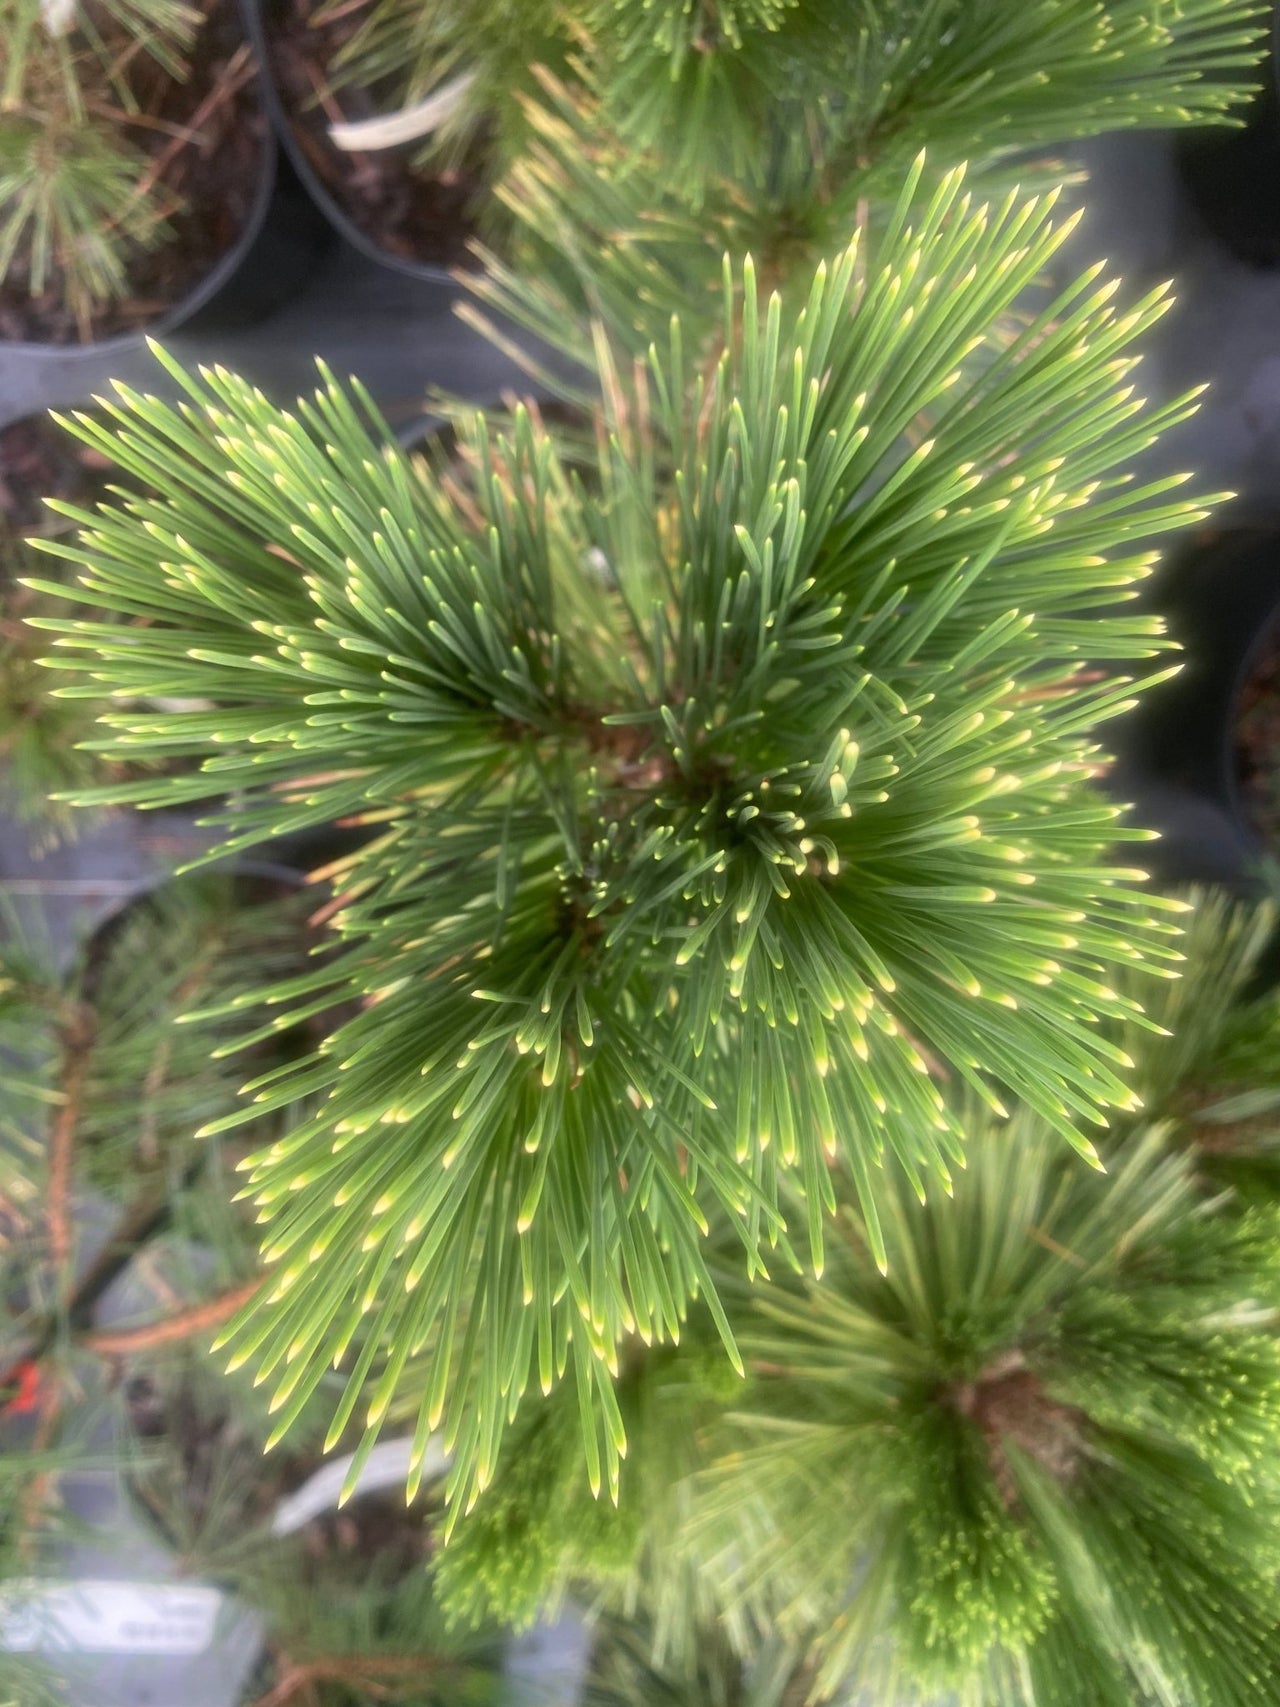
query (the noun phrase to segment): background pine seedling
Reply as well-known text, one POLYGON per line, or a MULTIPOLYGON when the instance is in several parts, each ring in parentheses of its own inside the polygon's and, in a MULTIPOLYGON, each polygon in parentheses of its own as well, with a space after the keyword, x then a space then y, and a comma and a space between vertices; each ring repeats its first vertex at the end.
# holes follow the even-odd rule
MULTIPOLYGON (((83 1175, 101 1191, 134 1190, 154 1177, 166 1202, 180 1200, 183 1181, 191 1172, 219 1162, 219 1145, 194 1135, 232 1103, 245 1071, 244 1059, 227 1060, 230 1030, 199 1029, 180 1023, 191 1009, 289 975, 305 962, 308 943, 306 916, 314 899, 295 889, 286 870, 276 874, 268 865, 259 876, 206 873, 167 882, 111 920, 99 934, 81 978, 80 994, 94 1009, 92 1056, 87 1065, 78 1141, 83 1175)), ((306 1046, 297 1038, 273 1040, 262 1053, 264 1066, 306 1046)), ((223 1160, 219 1198, 234 1177, 233 1160, 223 1160)))
POLYGON ((225 846, 361 814, 377 836, 337 868, 340 955, 269 993, 268 1028, 349 1003, 334 1035, 308 1059, 257 1079, 244 1119, 313 1105, 248 1167, 274 1286, 230 1331, 236 1355, 275 1383, 280 1433, 361 1335, 334 1432, 362 1413, 373 1441, 415 1357, 433 1359, 416 1418, 417 1451, 442 1426, 459 1510, 491 1479, 503 1432, 531 1381, 550 1389, 573 1365, 590 1486, 616 1488, 624 1433, 613 1386, 624 1344, 674 1338, 693 1298, 703 1298, 736 1356, 701 1247, 709 1213, 726 1215, 754 1272, 770 1248, 820 1264, 834 1157, 850 1168, 877 1252, 880 1169, 943 1182, 963 1154, 963 1133, 938 1088, 943 1074, 992 1102, 1013 1093, 1088 1156, 1086 1128, 1131 1105, 1124 1056, 1097 1023, 1136 1012, 1106 981, 1113 964, 1163 966, 1174 927, 1111 850, 1136 836, 1090 783, 1103 757, 1090 732, 1130 702, 1134 680, 1092 666, 1146 662, 1164 645, 1153 618, 1110 613, 1154 562, 1150 538, 1203 512, 1127 474, 1127 461, 1190 404, 1144 413, 1127 383, 1130 344, 1163 308, 1157 297, 1121 314, 1094 270, 1075 283, 976 377, 962 364, 1063 239, 1044 200, 974 207, 954 174, 913 214, 905 198, 877 254, 851 249, 790 301, 761 301, 748 265, 715 375, 695 383, 677 324, 646 367, 616 373, 601 342, 608 430, 590 478, 564 466, 520 411, 509 435, 462 423, 475 483, 464 492, 408 461, 332 382, 288 413, 223 371, 177 378, 189 399, 178 410, 122 389, 102 425, 72 424, 158 495, 83 514, 80 541, 44 545, 80 565, 80 614, 60 621, 59 658, 95 697, 208 700, 215 711, 112 711, 105 720, 116 755, 204 757, 200 772, 109 788, 92 798, 163 804, 226 790, 225 846), (804 1192, 799 1225, 780 1206, 784 1178, 804 1192), (127 638, 94 611, 149 619, 127 638))
MULTIPOLYGON (((193 1140, 196 1124, 233 1104, 240 1073, 212 1052, 219 1040, 176 1025, 186 1004, 279 975, 297 962, 303 947, 302 909, 293 897, 244 908, 246 880, 208 873, 163 887, 114 916, 67 967, 37 928, 6 909, 0 923, 0 1058, 4 1063, 4 1094, 0 1101, 0 1575, 6 1580, 57 1572, 57 1547, 80 1528, 65 1508, 60 1481, 67 1472, 95 1467, 126 1479, 136 1467, 112 1423, 123 1404, 130 1361, 144 1351, 195 1343, 206 1352, 209 1336, 260 1283, 253 1223, 232 1207, 234 1158, 225 1143, 193 1140), (146 1321, 94 1326, 95 1306, 127 1267, 146 1321)), ((86 1655, 61 1660, 0 1654, 0 1697, 35 1706, 68 1699, 65 1668, 72 1667, 83 1690, 86 1655)))
POLYGON ((631 1459, 617 1505, 592 1499, 580 1447, 576 1396, 567 1384, 520 1414, 504 1442, 493 1481, 442 1552, 436 1573, 441 1607, 452 1622, 473 1626, 488 1621, 519 1629, 559 1610, 568 1595, 592 1612, 613 1609, 624 1650, 631 1651, 627 1621, 643 1609, 647 1652, 664 1652, 671 1628, 686 1632, 691 1615, 700 1614, 702 1635, 721 1625, 720 1646, 731 1632, 741 1648, 752 1634, 739 1620, 725 1621, 722 1608, 689 1569, 673 1569, 670 1549, 651 1545, 652 1535, 677 1535, 688 1517, 690 1480, 701 1461, 700 1434, 738 1394, 739 1378, 725 1361, 709 1312, 700 1309, 683 1325, 680 1347, 631 1345, 616 1390, 631 1459))
POLYGON ((179 1560, 188 1578, 214 1582, 234 1601, 253 1608, 263 1629, 263 1659, 242 1698, 246 1707, 498 1707, 507 1698, 502 1674, 505 1640, 491 1625, 479 1631, 447 1629, 435 1597, 435 1512, 429 1499, 408 1513, 399 1492, 365 1492, 341 1513, 323 1506, 303 1523, 290 1505, 322 1462, 319 1450, 325 1427, 323 1398, 301 1422, 286 1452, 262 1454, 272 1428, 266 1394, 245 1375, 228 1377, 207 1357, 207 1337, 195 1332, 174 1344, 142 1327, 99 1338, 122 1428, 136 1438, 121 1464, 134 1510, 179 1560))
MULTIPOLYGON (((265 1396, 245 1378, 227 1378, 210 1363, 200 1324, 191 1311, 187 1333, 169 1334, 177 1318, 83 1337, 64 1422, 107 1432, 113 1446, 92 1458, 63 1444, 56 1453, 0 1453, 0 1558, 7 1578, 60 1573, 57 1544, 78 1527, 59 1509, 62 1473, 91 1466, 111 1472, 136 1521, 168 1550, 185 1580, 214 1584, 233 1606, 252 1607, 262 1633, 262 1659, 240 1699, 248 1707, 498 1707, 508 1697, 502 1674, 504 1643, 499 1633, 448 1631, 433 1598, 431 1511, 407 1514, 397 1496, 367 1494, 343 1514, 323 1510, 299 1527, 278 1533, 275 1519, 288 1505, 287 1492, 317 1469, 319 1415, 298 1430, 290 1454, 262 1455, 270 1425, 265 1396), (49 1487, 38 1512, 25 1495, 40 1475, 49 1487)), ((91 1700, 93 1656, 80 1653, 35 1657, 0 1655, 0 1698, 24 1707, 56 1707, 71 1698, 91 1700)), ((7 1415, 0 1423, 9 1444, 22 1441, 7 1415)))
MULTIPOLYGON (((572 39, 564 8, 554 0, 474 0, 471 5, 420 5, 411 0, 378 0, 366 7, 360 28, 337 54, 329 70, 337 91, 355 83, 371 88, 392 111, 432 98, 439 118, 414 148, 415 161, 426 171, 447 172, 463 168, 489 182, 499 177, 521 153, 528 130, 521 97, 536 93, 535 65, 564 71, 572 39)), ((330 11, 347 10, 321 6, 313 21, 323 27, 330 11)))
POLYGON ((513 1693, 501 1670, 501 1644, 490 1632, 483 1641, 447 1630, 431 1598, 431 1574, 420 1565, 396 1580, 377 1560, 335 1564, 314 1574, 305 1593, 281 1594, 279 1580, 264 1603, 278 1650, 287 1655, 287 1666, 276 1665, 275 1680, 248 1707, 287 1707, 294 1703, 330 1707, 500 1707, 513 1693))
MULTIPOLYGON (((55 1550, 76 1528, 48 1491, 58 1474, 106 1466, 103 1454, 90 1451, 83 1438, 67 1438, 55 1449, 33 1449, 29 1435, 24 1434, 23 1420, 9 1408, 23 1401, 12 1381, 0 1388, 0 1445, 0 1583, 41 1574, 51 1565, 55 1550)), ((65 1707, 68 1690, 57 1666, 41 1655, 0 1649, 0 1701, 19 1707, 65 1707)))
POLYGON ((923 1207, 895 1180, 880 1205, 891 1262, 882 1277, 857 1212, 840 1216, 821 1283, 756 1288, 732 1314, 750 1376, 703 1481, 701 1508, 684 1537, 731 1598, 756 1590, 821 1664, 817 1692, 840 1688, 887 1704, 949 1697, 966 1704, 1237 1703, 1280 1700, 1273 1646, 1278 1405, 1274 1204, 1241 1216, 1218 1214, 1162 1128, 1141 1129, 1113 1157, 1109 1179, 1082 1170, 1028 1114, 999 1125, 973 1111, 966 1172, 923 1207))
POLYGON ((158 192, 143 187, 145 159, 123 136, 118 121, 137 110, 126 73, 130 60, 143 52, 180 77, 200 14, 175 0, 123 0, 94 9, 73 5, 57 27, 50 23, 55 11, 38 0, 2 0, 0 20, 7 55, 0 76, 0 277, 35 297, 54 291, 87 335, 93 309, 126 293, 129 255, 163 240, 166 216, 174 210, 158 192))
POLYGON ((582 1707, 804 1707, 812 1678, 803 1656, 778 1639, 765 1643, 751 1659, 744 1661, 713 1622, 699 1630, 696 1653, 687 1667, 654 1660, 654 1633, 643 1619, 628 1621, 616 1618, 599 1621, 582 1707))
POLYGON ((1258 0, 1178 0, 1154 13, 1139 0, 1044 0, 971 6, 960 0, 727 0, 576 0, 419 6, 408 0, 376 0, 334 62, 335 83, 361 82, 393 111, 424 101, 430 128, 416 148, 419 164, 437 173, 463 167, 491 188, 510 170, 501 218, 488 198, 475 211, 505 255, 517 231, 509 278, 516 305, 530 277, 546 299, 571 247, 611 270, 616 247, 641 243, 646 269, 681 276, 677 242, 705 283, 723 252, 753 254, 771 284, 842 248, 869 206, 890 207, 914 155, 926 144, 940 167, 980 160, 991 190, 1015 156, 1025 179, 1027 153, 1116 128, 1230 122, 1245 97, 1264 34, 1258 0))
POLYGON ((0 269, 8 280, 17 279, 36 297, 55 287, 83 327, 96 304, 125 294, 129 248, 153 246, 166 231, 158 197, 135 194, 145 159, 105 125, 85 119, 50 115, 0 117, 0 205, 4 210, 0 233, 0 269))
POLYGON ((600 0, 586 10, 587 55, 608 116, 628 142, 656 148, 679 166, 695 194, 712 175, 727 176, 787 209, 788 222, 801 225, 820 200, 854 180, 861 196, 890 201, 913 156, 926 145, 947 168, 964 159, 996 172, 1012 154, 1130 125, 1156 126, 1219 121, 1234 110, 1242 95, 1238 80, 1256 60, 1262 13, 1258 6, 1192 0, 1157 15, 1123 0, 973 7, 956 0, 818 0, 817 5, 788 0, 653 0, 631 8, 618 0, 600 0))
MULTIPOLYGON (((0 1047, 15 1069, 7 1081, 0 1150, 5 1202, 4 1255, 18 1284, 11 1297, 26 1300, 5 1331, 14 1360, 68 1347, 87 1326, 90 1304, 132 1253, 165 1228, 173 1230, 175 1247, 167 1278, 188 1305, 225 1291, 241 1302, 258 1272, 250 1218, 233 1212, 235 1150, 195 1136, 198 1124, 232 1108, 244 1067, 219 1057, 217 1034, 200 1036, 176 1022, 192 1004, 279 977, 305 956, 302 898, 237 905, 245 890, 223 874, 210 873, 165 886, 128 907, 91 939, 81 960, 70 969, 56 963, 49 944, 11 918, 0 946, 0 1047), (107 1247, 87 1268, 77 1258, 80 1213, 89 1194, 109 1218, 107 1247), (180 1261, 183 1239, 202 1242, 206 1255, 198 1270, 180 1261)), ((280 1060, 286 1038, 263 1061, 280 1060)))
MULTIPOLYGON (((1274 903, 1243 903, 1212 889, 1188 892, 1192 908, 1180 947, 1185 956, 1179 979, 1145 990, 1147 1017, 1163 1029, 1154 1032, 1121 1025, 1115 1039, 1134 1059, 1133 1088, 1148 1117, 1173 1121, 1182 1140, 1192 1148, 1198 1170, 1211 1184, 1232 1186, 1244 1200, 1273 1200, 1280 1175, 1280 997, 1274 984, 1277 912, 1274 903)), ((1119 986, 1137 995, 1137 982, 1122 975, 1119 986)))
POLYGON ((938 174, 965 161, 981 194, 1062 181, 1070 167, 1047 153, 1108 130, 1237 122, 1262 46, 1266 16, 1252 0, 1192 0, 1153 12, 1141 0, 968 4, 963 0, 832 0, 816 5, 619 5, 602 0, 583 21, 587 44, 564 75, 540 72, 541 93, 527 112, 529 141, 498 191, 513 227, 499 247, 481 249, 486 271, 470 283, 480 301, 580 360, 590 357, 589 318, 604 317, 616 342, 643 356, 679 311, 690 350, 717 331, 719 256, 751 254, 766 285, 803 284, 817 262, 836 254, 863 223, 885 219, 922 148, 938 174))

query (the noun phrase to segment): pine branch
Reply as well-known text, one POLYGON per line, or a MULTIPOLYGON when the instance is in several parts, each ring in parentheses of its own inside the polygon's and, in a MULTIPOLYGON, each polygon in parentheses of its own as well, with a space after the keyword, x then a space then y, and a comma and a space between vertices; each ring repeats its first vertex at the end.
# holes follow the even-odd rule
MULTIPOLYGON (((674 81, 661 75, 662 31, 645 52, 644 36, 667 7, 615 7, 602 0, 603 24, 568 68, 538 70, 539 93, 526 107, 526 143, 497 189, 508 227, 501 240, 476 246, 485 270, 467 283, 486 311, 526 328, 577 363, 591 360, 590 319, 602 316, 615 339, 640 357, 665 342, 671 312, 680 313, 690 353, 717 335, 716 265, 722 253, 752 254, 766 286, 803 291, 815 265, 840 253, 854 231, 890 220, 904 178, 922 149, 938 175, 966 160, 979 193, 994 200, 1016 184, 1027 190, 1062 183, 1070 169, 1050 152, 1108 130, 1236 122, 1264 43, 1266 11, 1252 0, 1191 0, 1154 14, 1142 0, 970 4, 965 0, 843 0, 762 12, 737 46, 726 32, 711 51, 682 53, 674 81), (622 30, 629 45, 611 53, 607 30, 622 30)), ((708 15, 701 6, 683 9, 688 28, 708 15)))
POLYGON ((191 377, 164 358, 188 400, 177 410, 119 387, 108 429, 82 416, 69 424, 158 495, 71 516, 83 535, 44 548, 80 565, 79 614, 50 621, 70 694, 113 698, 101 746, 116 757, 186 756, 200 768, 85 796, 154 806, 226 792, 223 849, 354 817, 376 833, 335 869, 337 952, 314 969, 205 1011, 255 1042, 338 1015, 324 1047, 254 1078, 243 1112, 211 1121, 207 1134, 266 1118, 292 1124, 246 1164, 273 1283, 226 1331, 236 1358, 274 1382, 281 1438, 331 1365, 352 1358, 333 1437, 360 1412, 371 1444, 421 1356, 431 1373, 412 1393, 419 1455, 438 1428, 453 1454, 452 1510, 472 1504, 494 1473, 504 1429, 533 1381, 548 1391, 574 1367, 589 1485, 616 1489, 625 1435, 613 1387, 625 1346, 674 1339, 698 1298, 737 1357, 702 1245, 713 1216, 734 1228, 748 1273, 822 1257, 834 1161, 850 1168, 879 1257, 878 1198, 899 1169, 917 1192, 954 1174, 965 1136, 942 1087, 964 1085, 995 1109, 1014 1095, 1091 1160, 1087 1129, 1133 1107, 1125 1057, 1098 1022, 1142 1022, 1139 1005, 1108 982, 1112 966, 1167 973, 1177 904, 1150 897, 1112 849, 1144 837, 1093 791, 1099 725, 1125 708, 1166 646, 1157 621, 1119 610, 1155 560, 1149 540, 1204 513, 1163 482, 1135 484, 1127 465, 1190 401, 1148 414, 1131 395, 1129 346, 1165 308, 1159 293, 1121 314, 1095 268, 1071 286, 979 373, 965 359, 1064 240, 1043 199, 975 207, 957 174, 913 207, 921 163, 877 252, 847 251, 791 300, 762 299, 751 266, 727 277, 719 363, 699 379, 677 323, 645 363, 617 364, 599 335, 605 421, 593 468, 564 464, 521 409, 506 432, 459 420, 463 456, 447 481, 402 455, 366 398, 331 381, 286 413, 222 369, 191 377), (149 710, 161 698, 215 709, 149 710))
POLYGON ((891 1268, 880 1278, 860 1215, 844 1218, 821 1285, 762 1287, 731 1307, 751 1377, 745 1397, 725 1420, 684 1542, 731 1603, 752 1596, 824 1654, 819 1690, 865 1689, 877 1702, 906 1703, 953 1690, 960 1701, 1073 1704, 1161 1699, 1175 1707, 1271 1700, 1280 1686, 1266 1633, 1274 1616, 1275 1434, 1280 1422, 1280 1370, 1273 1330, 1279 1296, 1273 1207, 1239 1218, 1206 1204, 1166 1129, 1141 1129, 1113 1154, 1109 1180, 1079 1170, 1023 1114, 1001 1127, 971 1113, 968 1167, 952 1197, 921 1204, 898 1188, 882 1204, 891 1268))
POLYGON ((102 1358, 123 1358, 141 1352, 211 1334, 251 1300, 260 1289, 262 1282, 257 1277, 234 1287, 215 1298, 190 1306, 160 1320, 131 1328, 90 1332, 82 1336, 80 1343, 87 1350, 102 1358))
POLYGON ((96 1029, 93 1013, 84 1004, 74 1003, 62 1029, 62 1070, 59 1075, 60 1103, 49 1129, 49 1155, 46 1182, 46 1217, 49 1257, 55 1273, 60 1297, 70 1282, 71 1233, 70 1226, 70 1200, 76 1133, 82 1118, 85 1087, 91 1068, 96 1029))

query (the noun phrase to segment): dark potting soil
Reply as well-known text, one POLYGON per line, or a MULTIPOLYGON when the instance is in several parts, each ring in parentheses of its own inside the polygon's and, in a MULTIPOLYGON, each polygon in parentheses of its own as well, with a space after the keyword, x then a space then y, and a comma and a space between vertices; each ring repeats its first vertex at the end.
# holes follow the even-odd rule
POLYGON ((122 1398, 133 1432, 143 1441, 168 1441, 169 1455, 132 1479, 132 1491, 171 1543, 181 1541, 181 1529, 174 1519, 181 1513, 181 1528, 197 1536, 220 1514, 227 1527, 243 1534, 268 1523, 277 1503, 290 1488, 305 1480, 323 1462, 318 1451, 281 1452, 264 1457, 258 1442, 238 1425, 227 1404, 211 1391, 207 1372, 201 1382, 183 1371, 187 1361, 205 1355, 205 1337, 153 1368, 126 1369, 122 1374, 122 1398), (225 1506, 234 1500, 234 1516, 229 1524, 225 1506))
POLYGON ((1276 857, 1280 859, 1280 623, 1274 623, 1239 698, 1235 728, 1237 781, 1250 818, 1276 857))
MULTIPOLYGON (((167 1440, 172 1453, 159 1475, 137 1477, 133 1490, 164 1529, 166 1510, 182 1510, 197 1533, 208 1519, 214 1501, 235 1492, 238 1524, 245 1530, 267 1523, 282 1498, 298 1489, 325 1461, 316 1444, 286 1444, 266 1457, 237 1424, 226 1403, 212 1404, 207 1377, 199 1386, 184 1377, 181 1353, 160 1379, 144 1368, 123 1374, 122 1394, 133 1430, 142 1440, 167 1440)), ((340 1510, 328 1509, 310 1520, 299 1533, 301 1548, 296 1564, 303 1582, 337 1572, 360 1583, 374 1573, 393 1582, 429 1563, 435 1549, 433 1503, 421 1499, 409 1508, 399 1488, 365 1493, 340 1510)), ((203 1355, 203 1344, 186 1349, 185 1357, 203 1355)))
POLYGON ((0 339, 70 345, 143 329, 190 294, 240 238, 255 202, 267 130, 251 54, 235 0, 194 0, 205 19, 191 51, 189 77, 180 83, 152 59, 135 53, 128 73, 139 116, 114 119, 125 139, 149 158, 144 174, 175 209, 168 219, 169 236, 151 249, 137 249, 129 266, 129 290, 123 299, 102 303, 91 317, 88 340, 56 288, 30 296, 19 257, 0 286, 0 339))
MULTIPOLYGON (((55 498, 83 506, 91 505, 101 494, 108 481, 122 482, 124 475, 103 453, 75 439, 45 416, 32 416, 0 430, 0 536, 21 537, 25 535, 62 532, 72 524, 45 507, 45 498, 55 498)), ((40 572, 49 573, 48 559, 40 572)))
POLYGON ((268 10, 270 68, 291 122, 294 136, 312 169, 356 227, 387 254, 408 261, 449 268, 475 266, 467 246, 476 231, 475 208, 487 191, 479 168, 435 175, 412 164, 416 144, 368 153, 350 153, 336 147, 327 136, 330 122, 363 120, 388 110, 372 91, 353 85, 334 92, 330 87, 331 68, 337 55, 362 25, 362 15, 350 11, 318 23, 323 0, 284 0, 268 10))
POLYGON ((340 1511, 327 1512, 312 1520, 302 1532, 305 1555, 321 1570, 327 1560, 344 1560, 363 1567, 362 1575, 375 1568, 393 1582, 429 1562, 435 1547, 432 1519, 436 1514, 419 1502, 407 1507, 402 1489, 364 1493, 340 1511))

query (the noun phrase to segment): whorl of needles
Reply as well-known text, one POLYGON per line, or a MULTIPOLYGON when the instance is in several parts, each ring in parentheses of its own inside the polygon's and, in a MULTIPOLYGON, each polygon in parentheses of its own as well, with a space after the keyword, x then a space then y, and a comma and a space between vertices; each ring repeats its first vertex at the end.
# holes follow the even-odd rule
POLYGON ((675 1339, 690 1298, 706 1296, 736 1357, 701 1251, 710 1217, 729 1219, 749 1273, 791 1258, 796 1233, 819 1268, 834 1168, 851 1174, 877 1255, 881 1166, 902 1171, 918 1193, 948 1189, 964 1143, 939 1087, 965 1085, 996 1109, 1012 1093, 1091 1159, 1086 1129, 1131 1106, 1126 1057, 1097 1022, 1140 1015, 1108 980, 1112 966, 1167 971, 1177 927, 1112 849, 1140 836, 1091 785, 1104 759, 1092 731, 1131 702, 1138 673, 1165 647, 1157 620, 1123 610, 1155 559, 1150 539, 1206 513, 1128 467, 1190 400, 1149 411, 1133 393, 1131 344, 1166 306, 1162 290, 1124 310, 1096 267, 1070 285, 1002 349, 971 359, 1064 240, 1047 197, 974 206, 958 172, 913 207, 921 161, 874 253, 847 248, 795 299, 762 298, 750 262, 726 281, 725 354, 709 378, 692 371, 677 323, 645 362, 619 370, 600 341, 605 423, 591 476, 565 468, 524 410, 504 433, 465 421, 449 477, 401 454, 365 396, 332 380, 288 412, 222 369, 189 376, 160 354, 187 399, 175 408, 119 386, 106 428, 83 416, 67 424, 159 493, 80 515, 79 543, 44 546, 80 565, 78 615, 57 622, 56 662, 119 701, 102 744, 117 756, 201 756, 203 769, 106 791, 148 806, 223 795, 224 848, 355 815, 378 833, 338 869, 340 953, 262 998, 251 1036, 339 1007, 341 1021, 319 1053, 255 1082, 243 1118, 291 1106, 292 1129, 248 1165, 275 1284, 229 1331, 236 1355, 274 1383, 283 1433, 330 1366, 353 1362, 334 1437, 361 1406, 372 1443, 416 1355, 434 1359, 418 1413, 418 1448, 443 1427, 462 1506, 489 1479, 505 1425, 531 1380, 548 1388, 573 1365, 591 1481, 615 1486, 625 1443, 612 1382, 622 1341, 675 1339), (808 1204, 799 1228, 784 1226, 778 1184, 785 1175, 808 1204))

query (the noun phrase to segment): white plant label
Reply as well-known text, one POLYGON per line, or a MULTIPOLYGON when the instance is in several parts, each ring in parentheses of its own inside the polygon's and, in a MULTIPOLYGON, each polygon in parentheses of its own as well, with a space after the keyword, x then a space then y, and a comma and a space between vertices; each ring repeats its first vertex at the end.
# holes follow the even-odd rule
POLYGON ((70 1652, 184 1656, 204 1652, 210 1645, 223 1596, 220 1591, 209 1586, 100 1580, 65 1582, 30 1580, 0 1584, 0 1648, 13 1652, 70 1652))

